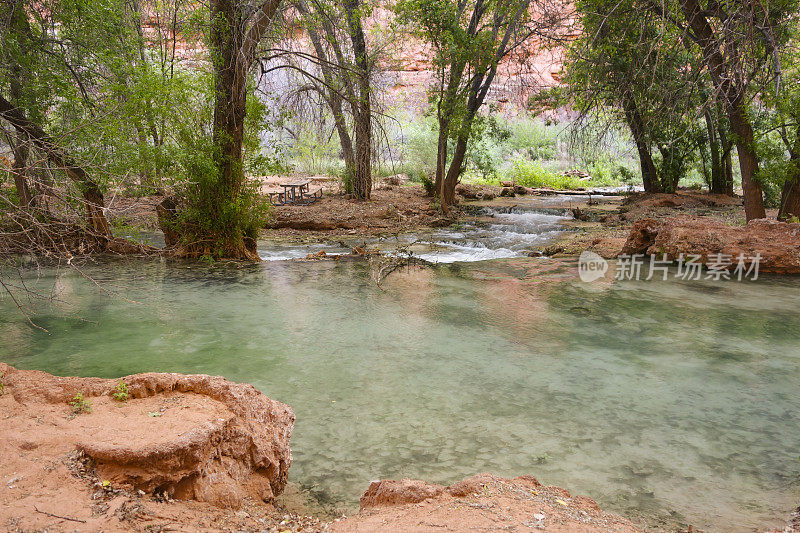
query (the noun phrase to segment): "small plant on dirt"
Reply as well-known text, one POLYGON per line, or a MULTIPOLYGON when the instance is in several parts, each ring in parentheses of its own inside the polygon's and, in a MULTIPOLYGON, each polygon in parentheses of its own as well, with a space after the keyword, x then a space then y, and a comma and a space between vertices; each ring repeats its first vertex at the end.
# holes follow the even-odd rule
POLYGON ((127 385, 120 379, 112 394, 112 396, 116 401, 120 402, 124 402, 128 400, 130 396, 127 385))
POLYGON ((70 403, 71 408, 74 415, 78 415, 84 413, 91 413, 92 409, 90 402, 84 399, 82 392, 78 392, 74 397, 70 403))
POLYGON ((430 177, 424 176, 421 180, 422 184, 427 196, 433 197, 437 193, 435 183, 430 177))
POLYGON ((5 391, 5 385, 3 381, 4 375, 3 373, 0 373, 0 396, 4 396, 3 395, 5 391))

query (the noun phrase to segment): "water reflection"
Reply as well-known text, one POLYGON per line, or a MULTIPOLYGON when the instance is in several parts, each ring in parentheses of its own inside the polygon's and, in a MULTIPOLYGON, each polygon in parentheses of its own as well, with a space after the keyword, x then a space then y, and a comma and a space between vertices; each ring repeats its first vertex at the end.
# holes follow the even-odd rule
POLYGON ((9 364, 64 374, 114 376, 149 370, 211 373, 254 384, 270 396, 291 404, 297 415, 291 480, 331 506, 353 506, 371 478, 409 476, 447 483, 486 469, 505 475, 530 474, 594 497, 611 509, 645 516, 654 524, 686 523, 721 531, 780 525, 800 497, 798 482, 800 321, 796 311, 800 280, 765 279, 756 283, 668 282, 601 282, 586 286, 575 279, 574 263, 543 259, 516 258, 502 261, 403 269, 377 287, 370 264, 351 261, 199 266, 195 263, 114 261, 89 267, 86 272, 108 281, 108 288, 135 303, 107 294, 74 272, 46 273, 37 286, 57 286, 62 302, 40 308, 37 319, 51 334, 28 328, 7 297, 0 302, 0 354, 9 364))

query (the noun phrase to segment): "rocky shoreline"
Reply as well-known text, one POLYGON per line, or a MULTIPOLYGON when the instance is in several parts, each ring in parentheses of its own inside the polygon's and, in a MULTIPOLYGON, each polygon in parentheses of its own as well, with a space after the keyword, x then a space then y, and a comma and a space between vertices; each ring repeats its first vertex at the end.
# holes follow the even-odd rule
MULTIPOLYGON (((480 474, 446 487, 418 480, 376 481, 369 484, 357 515, 336 518, 307 516, 286 508, 277 498, 286 486, 292 459, 289 442, 295 418, 290 407, 266 397, 250 385, 238 384, 213 376, 146 373, 115 379, 58 377, 39 371, 19 370, 0 362, 0 516, 0 528, 12 532, 49 531, 247 531, 339 531, 466 531, 476 529, 497 529, 518 531, 639 532, 647 528, 615 514, 603 512, 591 498, 572 495, 563 488, 543 485, 529 475, 508 480, 491 474, 480 474)), ((784 531, 800 531, 800 519, 795 516, 784 531)))
POLYGON ((472 527, 515 527, 519 530, 586 531, 639 531, 629 520, 601 511, 591 499, 572 496, 562 488, 541 486, 532 476, 507 480, 486 473, 446 487, 410 480, 372 482, 362 499, 359 515, 329 521, 288 512, 275 499, 285 488, 292 459, 289 441, 295 417, 289 407, 264 396, 250 385, 238 384, 213 376, 147 373, 127 376, 117 380, 52 376, 43 372, 22 370, 0 363, 3 387, 0 408, 0 525, 6 531, 373 531, 463 530, 472 527))

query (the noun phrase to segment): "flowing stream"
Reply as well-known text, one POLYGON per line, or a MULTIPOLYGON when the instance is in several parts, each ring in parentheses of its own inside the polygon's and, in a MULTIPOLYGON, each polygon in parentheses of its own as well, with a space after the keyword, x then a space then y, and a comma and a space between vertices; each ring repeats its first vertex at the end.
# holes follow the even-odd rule
POLYGON ((551 240, 565 230, 563 223, 573 217, 563 204, 565 199, 549 199, 549 205, 533 207, 525 204, 499 208, 482 208, 475 210, 475 216, 468 222, 436 231, 416 234, 407 234, 385 238, 353 239, 331 243, 304 245, 263 243, 258 252, 264 261, 277 261, 302 258, 322 250, 329 254, 349 254, 354 244, 372 249, 377 249, 390 255, 400 253, 407 254, 432 263, 473 262, 526 256, 538 246, 551 240))
MULTIPOLYGON (((496 215, 466 227, 408 239, 443 263, 482 256, 504 258, 399 270, 376 287, 375 267, 364 261, 267 261, 260 265, 205 265, 176 261, 105 261, 85 268, 111 295, 71 270, 43 270, 31 285, 55 290, 56 302, 36 304, 36 321, 50 333, 30 328, 7 297, 0 299, 0 361, 59 374, 111 377, 146 371, 209 373, 253 384, 269 396, 292 406, 297 416, 290 481, 322 506, 352 509, 371 479, 413 477, 446 484, 484 470, 507 476, 527 474, 596 499, 604 508, 666 527, 687 523, 710 531, 747 531, 753 528, 780 527, 800 500, 800 313, 800 278, 763 278, 755 282, 670 281, 579 282, 575 262, 523 257, 530 243, 558 229, 559 214, 525 210, 496 215)), ((300 251, 264 243, 261 254, 274 258, 300 251)))

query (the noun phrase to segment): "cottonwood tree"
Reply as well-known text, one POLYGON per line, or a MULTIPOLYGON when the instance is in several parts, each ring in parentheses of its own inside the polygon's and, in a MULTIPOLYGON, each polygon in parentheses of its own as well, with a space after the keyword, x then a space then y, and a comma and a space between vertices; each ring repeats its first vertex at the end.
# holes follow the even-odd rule
MULTIPOLYGON (((717 94, 728 116, 732 132, 736 136, 737 150, 740 166, 746 216, 748 220, 766 217, 763 199, 763 190, 756 178, 758 170, 758 158, 755 145, 755 135, 748 110, 748 92, 752 89, 751 85, 769 63, 772 55, 762 53, 775 45, 770 35, 774 22, 762 3, 753 1, 720 1, 702 5, 700 0, 679 0, 679 13, 683 18, 683 22, 678 22, 688 37, 701 49, 704 60, 717 94)), ((665 18, 673 15, 668 11, 664 10, 665 18)))
POLYGON ((797 34, 781 52, 781 75, 780 82, 769 86, 761 95, 768 108, 763 126, 769 131, 763 137, 759 152, 766 161, 762 173, 764 177, 782 186, 781 191, 778 219, 783 220, 800 220, 800 153, 800 53, 798 46, 797 34))
POLYGON ((396 7, 400 20, 409 25, 413 32, 431 46, 434 54, 433 61, 436 72, 436 86, 432 89, 439 129, 438 136, 435 189, 445 213, 455 200, 455 189, 463 170, 473 124, 495 80, 500 63, 534 37, 545 39, 551 36, 554 29, 563 23, 568 14, 563 3, 531 0, 514 0, 503 2, 492 0, 399 0, 396 7), (455 143, 452 154, 448 153, 451 138, 455 143))
POLYGON ((311 44, 312 52, 282 50, 279 66, 297 71, 306 82, 298 88, 298 92, 312 91, 320 96, 330 110, 339 140, 345 164, 345 187, 358 199, 370 199, 372 185, 372 163, 374 152, 373 101, 372 86, 379 50, 370 50, 365 34, 363 20, 371 14, 372 6, 361 0, 350 0, 342 2, 333 2, 329 0, 296 0, 293 4, 300 16, 299 21, 308 37, 311 44))
POLYGON ((211 0, 209 42, 214 75, 213 150, 213 169, 199 169, 205 175, 197 176, 197 199, 201 200, 203 209, 195 212, 197 225, 192 228, 193 238, 186 246, 188 255, 202 255, 243 259, 257 259, 256 240, 260 219, 252 213, 257 208, 252 201, 252 190, 248 192, 243 163, 243 148, 247 110, 248 85, 258 56, 258 48, 277 16, 282 0, 269 0, 253 3, 242 0, 211 0))
POLYGON ((702 142, 698 146, 710 192, 730 196, 734 196, 734 184, 732 154, 734 146, 733 137, 730 132, 726 114, 719 104, 704 91, 700 88, 699 95, 705 105, 703 109, 703 118, 705 126, 705 130, 702 142), (707 157, 710 164, 705 163, 707 157), (705 168, 710 165, 710 169, 705 168))
MULTIPOLYGON (((664 21, 660 15, 636 9, 634 0, 583 0, 576 3, 582 34, 568 46, 567 60, 566 87, 555 89, 564 104, 576 108, 584 121, 596 117, 607 117, 628 127, 637 150, 645 192, 674 192, 699 147, 701 154, 705 152, 706 135, 702 135, 698 122, 703 108, 711 103, 701 96, 706 94, 704 77, 700 72, 698 57, 682 45, 680 32, 664 21)), ((709 111, 708 136, 715 139, 718 131, 715 118, 709 111)), ((712 181, 720 180, 721 164, 714 163, 712 167, 712 181)), ((711 147, 711 159, 719 162, 720 158, 718 143, 711 147)))
MULTIPOLYGON (((577 4, 580 12, 597 15, 593 25, 597 32, 583 39, 592 39, 618 24, 620 17, 632 20, 649 20, 653 14, 658 18, 652 25, 665 38, 662 43, 645 40, 641 49, 631 48, 625 39, 618 43, 600 39, 595 50, 591 50, 595 43, 588 43, 592 53, 617 57, 615 68, 638 75, 662 72, 663 100, 672 100, 674 83, 668 76, 671 70, 675 80, 687 80, 694 95, 683 108, 698 109, 705 120, 712 167, 712 191, 732 193, 731 145, 735 144, 739 161, 747 220, 765 217, 763 192, 759 176, 758 132, 753 122, 765 103, 765 91, 780 87, 782 50, 796 30, 798 9, 797 0, 778 0, 768 3, 746 0, 585 0, 577 4), (686 59, 668 64, 671 49, 684 49, 687 54, 686 59), (642 69, 641 57, 651 65, 642 69)), ((656 114, 641 122, 660 128, 671 115, 656 114)), ((786 199, 800 193, 790 182, 784 188, 784 205, 794 203, 786 199)), ((610 65, 600 62, 592 66, 597 73, 610 65)), ((649 101, 660 105, 657 90, 649 101)), ((648 163, 643 162, 643 174, 647 174, 648 163)), ((645 109, 652 114, 652 106, 645 109)), ((626 91, 618 88, 617 93, 626 91)))
POLYGON ((120 14, 122 6, 113 2, 98 4, 87 1, 50 5, 20 0, 3 0, 0 4, 0 55, 0 119, 17 134, 8 137, 14 149, 15 161, 14 177, 18 196, 23 205, 32 207, 36 200, 30 183, 33 178, 24 162, 35 147, 50 163, 48 170, 64 175, 76 185, 85 207, 88 229, 98 238, 108 240, 112 235, 106 218, 102 184, 68 147, 64 141, 46 130, 53 126, 66 136, 85 118, 97 114, 98 95, 109 71, 120 56, 120 49, 124 47, 125 33, 120 14))
POLYGON ((681 31, 686 46, 694 46, 699 51, 714 90, 714 95, 727 116, 731 132, 735 140, 740 167, 746 216, 748 220, 765 217, 763 190, 758 178, 759 160, 756 145, 756 134, 753 124, 753 101, 763 89, 780 77, 780 50, 796 24, 797 4, 796 0, 779 0, 767 3, 754 0, 680 0, 672 1, 638 0, 637 8, 658 14, 681 31))

